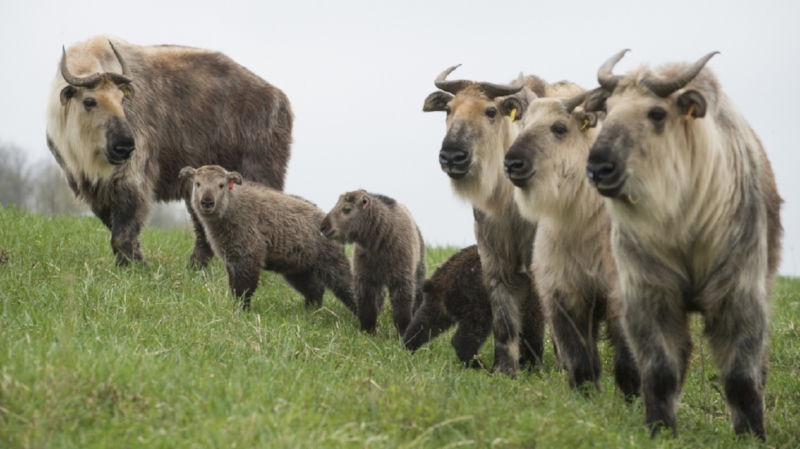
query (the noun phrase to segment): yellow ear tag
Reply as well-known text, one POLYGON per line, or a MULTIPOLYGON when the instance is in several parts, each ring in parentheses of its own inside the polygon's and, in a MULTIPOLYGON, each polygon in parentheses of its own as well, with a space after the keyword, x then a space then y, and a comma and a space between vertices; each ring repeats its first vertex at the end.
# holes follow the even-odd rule
POLYGON ((128 88, 123 88, 122 91, 124 96, 126 97, 130 97, 131 92, 130 91, 128 88))
POLYGON ((514 122, 515 120, 517 110, 518 109, 514 108, 511 110, 510 117, 511 121, 514 122))
POLYGON ((584 118, 583 127, 582 125, 581 131, 585 131, 584 132, 588 131, 588 127, 590 123, 590 121, 588 118, 584 118))

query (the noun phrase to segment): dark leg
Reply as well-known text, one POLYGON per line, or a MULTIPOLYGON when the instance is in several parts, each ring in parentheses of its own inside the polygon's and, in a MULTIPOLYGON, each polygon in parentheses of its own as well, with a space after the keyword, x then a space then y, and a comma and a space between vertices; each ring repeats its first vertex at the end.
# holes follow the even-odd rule
POLYGON ((414 315, 412 321, 408 326, 404 335, 404 343, 407 349, 413 352, 426 343, 435 338, 453 325, 453 321, 449 318, 439 306, 431 303, 424 303, 414 315))
POLYGON ((622 329, 621 318, 614 316, 608 317, 608 330, 611 344, 614 349, 614 373, 616 384, 629 403, 635 397, 640 395, 640 380, 639 371, 629 345, 622 329))
POLYGON ((321 308, 325 289, 324 283, 313 274, 311 270, 301 273, 285 274, 283 275, 287 282, 305 298, 305 306, 308 308, 321 308))
POLYGON ((416 269, 415 276, 416 283, 414 293, 414 297, 412 309, 412 315, 416 314, 417 311, 422 304, 423 300, 422 287, 425 281, 426 277, 426 269, 424 249, 424 243, 423 245, 423 251, 421 260, 416 269))
POLYGON ((194 249, 189 259, 188 266, 190 268, 204 268, 213 257, 214 255, 213 251, 208 241, 203 227, 190 204, 191 204, 191 199, 185 199, 186 206, 191 218, 194 232, 196 237, 194 249))
POLYGON ((109 230, 112 230, 113 228, 111 217, 111 207, 103 207, 92 204, 91 207, 92 212, 98 217, 109 230))
POLYGON ((414 278, 410 279, 402 279, 389 286, 390 295, 390 299, 392 306, 392 315, 395 326, 401 338, 403 337, 410 322, 412 317, 412 310, 416 285, 414 278))
POLYGON ((243 257, 241 258, 225 260, 226 269, 228 274, 230 287, 234 296, 243 300, 242 306, 244 310, 249 310, 250 306, 250 299, 258 285, 260 279, 261 263, 260 258, 251 258, 243 257))
POLYGON ((358 305, 358 317, 360 322, 361 330, 366 332, 372 335, 376 335, 376 330, 377 318, 379 310, 378 304, 383 302, 382 299, 384 292, 383 285, 368 282, 365 280, 356 280, 356 297, 358 305))
POLYGON ((144 261, 138 238, 148 215, 148 205, 141 193, 131 188, 122 187, 117 192, 116 203, 111 210, 111 245, 116 258, 116 265, 121 266, 127 265, 132 261, 144 261))
POLYGON ((560 359, 569 373, 569 381, 570 387, 576 389, 582 387, 585 383, 589 383, 599 390, 602 367, 597 348, 598 322, 593 315, 594 307, 590 304, 583 310, 568 309, 572 303, 584 304, 574 300, 567 299, 560 292, 551 292, 545 300, 550 312, 552 330, 556 337, 560 359))
POLYGON ((317 270, 321 271, 320 276, 323 279, 326 286, 333 291, 334 294, 352 313, 357 314, 357 309, 356 302, 353 290, 353 277, 349 262, 341 245, 336 245, 339 247, 331 249, 335 252, 333 257, 329 258, 324 267, 317 270))
POLYGON ((495 354, 494 369, 515 379, 519 361, 519 337, 520 329, 518 305, 505 284, 499 279, 490 279, 487 289, 492 303, 493 323, 493 329, 495 340, 495 354))
POLYGON ((451 343, 455 349, 457 356, 465 367, 476 368, 484 368, 483 363, 477 358, 479 349, 484 343, 491 332, 491 323, 487 321, 463 320, 458 323, 458 328, 452 338, 451 343))
POLYGON ((520 340, 520 353, 519 360, 520 366, 527 366, 532 367, 541 363, 543 357, 545 325, 546 320, 541 302, 537 292, 533 287, 532 279, 526 275, 520 275, 517 279, 518 285, 516 289, 519 293, 515 295, 520 306, 521 325, 522 325, 520 340))

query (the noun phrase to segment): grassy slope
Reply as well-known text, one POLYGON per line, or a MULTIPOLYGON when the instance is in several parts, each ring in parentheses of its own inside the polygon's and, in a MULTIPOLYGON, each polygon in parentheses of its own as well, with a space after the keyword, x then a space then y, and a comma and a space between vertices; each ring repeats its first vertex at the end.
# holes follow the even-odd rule
MULTIPOLYGON (((412 356, 403 349, 386 312, 381 315, 377 339, 357 333, 357 321, 328 292, 323 310, 306 311, 301 298, 275 275, 264 273, 250 313, 236 312, 222 265, 216 259, 206 271, 189 271, 184 267, 194 239, 187 231, 146 230, 141 240, 149 264, 127 269, 114 268, 108 233, 96 219, 67 217, 50 219, 0 207, 0 447, 248 447, 258 445, 276 447, 456 447, 684 447, 691 446, 726 447, 758 445, 751 439, 735 440, 706 345, 698 337, 690 373, 678 414, 680 437, 651 441, 643 428, 641 403, 626 406, 609 375, 604 376, 602 392, 587 400, 568 389, 566 375, 557 371, 549 343, 543 368, 516 381, 460 368, 445 336, 412 356)), ((770 357, 772 365, 767 394, 768 446, 800 447, 800 279, 780 279, 775 293, 770 357)), ((431 271, 455 249, 429 249, 428 262, 431 271)), ((491 362, 491 343, 480 354, 491 362)), ((604 368, 609 370, 611 353, 605 349, 604 368)))

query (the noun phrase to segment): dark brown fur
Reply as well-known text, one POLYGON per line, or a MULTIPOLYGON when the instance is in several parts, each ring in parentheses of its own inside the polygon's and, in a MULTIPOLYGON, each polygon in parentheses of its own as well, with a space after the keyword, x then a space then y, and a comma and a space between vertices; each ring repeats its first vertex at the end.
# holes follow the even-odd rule
POLYGON ((425 260, 425 245, 421 234, 408 210, 391 198, 359 190, 341 195, 337 203, 320 224, 319 230, 325 237, 355 244, 354 253, 354 274, 359 318, 362 330, 375 335, 377 318, 384 301, 384 287, 388 287, 392 304, 394 324, 400 336, 404 335, 413 313, 421 302, 421 287, 426 275, 425 260))
MULTIPOLYGON (((109 177, 89 176, 82 167, 69 167, 64 162, 59 145, 67 145, 54 138, 53 127, 59 126, 55 117, 48 120, 48 147, 65 170, 69 184, 79 199, 85 202, 112 232, 112 246, 119 265, 144 258, 137 238, 146 221, 151 201, 185 200, 198 238, 189 262, 203 267, 213 256, 202 227, 189 204, 191 189, 177 178, 182 167, 216 164, 240 172, 244 178, 279 190, 283 188, 286 167, 289 160, 293 117, 289 101, 284 93, 223 54, 206 50, 175 46, 139 47, 114 38, 115 46, 131 69, 135 94, 122 102, 124 117, 133 132, 136 148, 130 160, 114 167, 109 177)), ((77 44, 66 53, 73 75, 86 75, 99 70, 117 72, 119 66, 105 37, 95 37, 84 43, 77 44)), ((102 93, 101 89, 117 89, 105 83, 93 89, 78 87, 71 101, 102 93)), ((51 111, 67 108, 59 105, 57 91, 51 98, 51 111)), ((54 89, 66 84, 58 72, 54 89)))
POLYGON ((422 286, 422 303, 413 318, 404 336, 404 342, 407 348, 413 352, 457 323, 458 328, 450 341, 460 361, 467 367, 482 368, 483 364, 477 357, 479 350, 492 331, 492 316, 491 301, 484 287, 480 259, 477 246, 473 245, 462 250, 446 260, 422 286))
POLYGON ((242 298, 244 309, 249 308, 250 300, 258 284, 261 269, 280 273, 290 285, 303 295, 307 306, 321 307, 325 288, 329 288, 352 312, 356 310, 352 289, 352 272, 342 244, 323 238, 318 231, 318 224, 325 214, 311 203, 250 181, 229 189, 230 183, 242 184, 241 174, 229 172, 218 166, 206 166, 195 170, 189 167, 182 169, 180 176, 190 181, 193 186, 191 203, 214 251, 224 261, 233 295, 242 298))

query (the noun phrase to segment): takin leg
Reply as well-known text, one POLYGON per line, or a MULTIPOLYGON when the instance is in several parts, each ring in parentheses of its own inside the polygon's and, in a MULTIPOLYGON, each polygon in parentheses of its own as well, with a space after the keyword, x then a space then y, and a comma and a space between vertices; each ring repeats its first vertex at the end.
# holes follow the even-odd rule
MULTIPOLYGON (((415 286, 414 297, 412 309, 412 315, 416 314, 417 311, 422 304, 423 298, 422 287, 425 281, 426 277, 426 272, 425 255, 423 251, 422 257, 416 269, 415 276, 416 283, 415 286)), ((424 243, 423 248, 424 250, 424 243)))
POLYGON ((489 275, 487 290, 491 299, 493 320, 493 329, 495 341, 495 356, 494 369, 512 378, 516 378, 519 360, 519 344, 520 328, 519 309, 515 298, 509 290, 507 285, 499 278, 489 275))
POLYGON ((257 257, 253 257, 241 256, 243 257, 232 258, 225 261, 226 270, 228 274, 229 285, 234 296, 242 299, 242 306, 243 310, 249 310, 250 306, 250 299, 258 285, 260 279, 261 263, 261 259, 257 257))
POLYGON ((533 280, 527 275, 519 275, 516 300, 520 307, 521 330, 519 362, 521 367, 527 366, 532 367, 541 363, 544 349, 545 319, 543 308, 538 294, 533 286, 533 280))
POLYGON ((149 210, 149 206, 142 193, 128 186, 124 186, 116 192, 116 202, 111 211, 111 245, 116 258, 116 266, 126 266, 132 261, 142 262, 144 257, 139 244, 138 237, 145 223, 149 210))
POLYGON ((663 426, 673 430, 673 434, 677 436, 676 408, 684 380, 692 345, 688 317, 682 306, 682 298, 679 292, 665 292, 641 289, 635 296, 624 299, 626 333, 632 351, 637 361, 641 377, 641 390, 645 411, 645 425, 651 428, 651 436, 655 437, 663 426))
POLYGON ((360 323, 360 330, 371 335, 376 335, 377 318, 380 308, 383 302, 384 289, 382 284, 364 279, 356 279, 356 289, 357 313, 360 323))
POLYGON ((353 290, 353 277, 349 262, 342 247, 339 245, 332 250, 336 253, 331 257, 326 257, 322 268, 316 268, 320 272, 319 276, 323 281, 326 287, 330 289, 339 300, 352 312, 357 315, 357 309, 355 297, 353 290))
POLYGON ((401 338, 404 336, 412 317, 412 311, 416 286, 415 278, 403 278, 396 281, 389 285, 390 299, 392 306, 392 317, 396 328, 401 338))
POLYGON ((718 307, 705 313, 705 334, 709 339, 712 352, 724 386, 726 399, 730 409, 734 432, 739 434, 751 432, 762 440, 766 439, 764 394, 768 369, 767 352, 769 332, 766 300, 754 294, 744 294, 726 301, 720 301, 718 307))
POLYGON ((318 278, 312 270, 308 270, 300 273, 284 274, 283 276, 292 287, 305 297, 305 306, 310 309, 312 308, 317 309, 322 306, 323 298, 325 289, 325 285, 322 280, 318 278))
POLYGON ((620 316, 609 316, 607 320, 608 330, 611 345, 614 349, 614 373, 616 384, 625 397, 626 401, 631 402, 635 397, 640 396, 640 390, 641 382, 638 368, 624 333, 620 316))
POLYGON ((214 255, 213 251, 208 241, 203 227, 192 207, 190 198, 184 200, 192 222, 194 232, 196 237, 194 249, 189 259, 188 266, 190 268, 205 268, 214 255))
POLYGON ((577 301, 568 299, 561 292, 549 292, 545 298, 549 313, 553 332, 559 349, 558 353, 561 361, 569 374, 569 384, 571 388, 578 389, 588 382, 600 391, 600 377, 602 368, 597 346, 597 341, 599 321, 595 317, 594 309, 601 307, 598 303, 598 298, 588 299, 584 305, 582 299, 577 301), (578 304, 587 306, 577 310, 571 308, 569 304, 578 304))
POLYGON ((470 319, 464 319, 459 321, 457 330, 451 339, 451 343, 455 350, 458 357, 464 366, 470 368, 481 369, 485 367, 478 357, 478 353, 481 347, 489 336, 492 330, 492 323, 484 317, 479 317, 471 316, 470 319))
POLYGON ((413 353, 421 346, 438 336, 453 325, 453 320, 449 318, 439 305, 426 302, 415 313, 411 322, 407 328, 403 338, 406 348, 413 353))

